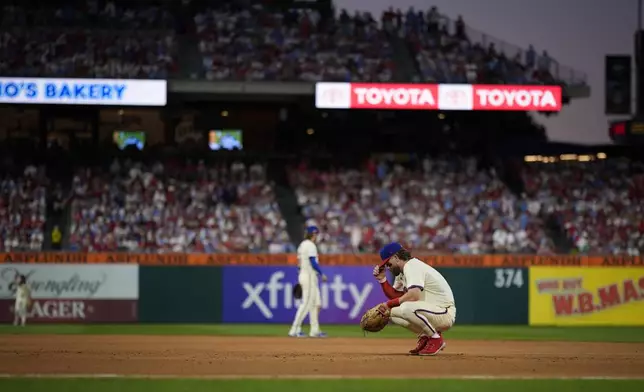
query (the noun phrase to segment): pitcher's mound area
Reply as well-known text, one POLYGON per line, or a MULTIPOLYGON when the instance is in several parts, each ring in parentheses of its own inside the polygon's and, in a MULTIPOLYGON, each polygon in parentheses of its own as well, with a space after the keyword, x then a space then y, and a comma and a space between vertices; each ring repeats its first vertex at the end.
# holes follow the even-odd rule
POLYGON ((413 336, 409 339, 347 338, 314 339, 238 337, 176 336, 4 335, 0 337, 0 372, 4 375, 96 375, 206 377, 300 377, 304 378, 323 377, 397 377, 414 378, 451 377, 641 377, 644 366, 644 344, 484 341, 465 341, 447 340, 447 348, 436 357, 420 357, 407 355, 408 350, 414 347, 416 342, 413 336))

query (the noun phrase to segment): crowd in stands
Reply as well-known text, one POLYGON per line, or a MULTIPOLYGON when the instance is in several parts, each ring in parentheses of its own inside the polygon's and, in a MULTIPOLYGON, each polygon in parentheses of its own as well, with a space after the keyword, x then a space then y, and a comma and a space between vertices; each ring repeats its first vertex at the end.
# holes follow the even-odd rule
POLYGON ((42 249, 44 238, 44 232, 46 217, 46 195, 47 179, 44 167, 30 166, 19 168, 5 162, 0 179, 0 251, 6 252, 15 251, 37 251, 42 249))
POLYGON ((94 77, 99 78, 142 78, 163 79, 177 71, 176 44, 172 16, 165 8, 148 4, 139 4, 135 2, 123 2, 87 0, 31 4, 27 1, 5 1, 0 7, 2 31, 0 35, 0 74, 10 76, 94 77))
MULTIPOLYGON (((235 6, 233 2, 195 2, 190 8, 195 10, 193 20, 198 42, 193 42, 202 57, 201 72, 194 74, 209 80, 273 80, 386 82, 392 80, 396 70, 391 37, 399 36, 407 42, 418 69, 413 72, 418 81, 463 83, 472 82, 496 83, 556 82, 551 70, 554 61, 545 51, 539 56, 531 46, 526 52, 508 53, 483 39, 475 39, 461 17, 453 22, 441 15, 435 6, 426 11, 388 9, 378 18, 366 12, 350 15, 344 10, 333 17, 322 16, 316 9, 277 10, 252 1, 252 6, 235 6)), ((179 74, 176 33, 179 22, 168 4, 151 1, 129 2, 114 0, 75 0, 40 2, 9 0, 0 5, 0 74, 12 76, 95 77, 108 78, 168 78, 179 74)), ((194 68, 186 59, 186 71, 194 68)))
POLYGON ((323 18, 318 11, 311 9, 290 10, 285 12, 269 10, 260 5, 239 10, 222 4, 219 8, 209 8, 197 13, 194 18, 199 40, 199 49, 203 57, 203 65, 206 78, 210 80, 244 80, 367 81, 385 82, 391 79, 393 71, 392 50, 383 32, 370 14, 362 14, 351 17, 345 13, 336 18, 323 18))
POLYGON ((318 171, 302 166, 290 172, 290 177, 307 223, 319 225, 322 229, 320 249, 324 253, 374 252, 385 243, 396 240, 404 242, 413 249, 422 252, 470 254, 493 253, 528 253, 549 254, 555 251, 554 243, 545 230, 547 217, 553 216, 574 253, 587 254, 640 255, 644 246, 644 165, 625 160, 563 161, 553 164, 535 163, 524 166, 522 174, 525 191, 521 197, 513 195, 492 171, 477 171, 475 160, 435 161, 424 159, 421 170, 410 170, 398 164, 371 163, 367 169, 318 171))
POLYGON ((496 48, 494 43, 477 42, 468 36, 466 24, 460 16, 454 23, 440 15, 435 6, 425 12, 411 8, 405 13, 391 9, 384 12, 378 22, 369 12, 350 15, 343 9, 336 18, 322 18, 316 10, 301 9, 284 12, 270 11, 258 5, 250 9, 239 10, 221 5, 220 8, 203 10, 195 15, 195 25, 200 37, 199 49, 203 57, 204 72, 207 79, 281 80, 386 82, 391 80, 395 68, 389 36, 401 36, 406 40, 417 64, 421 81, 460 83, 492 83, 498 82, 515 83, 556 82, 551 72, 553 61, 545 51, 539 57, 531 46, 526 52, 505 53, 503 48, 496 48))
POLYGON ((139 162, 115 160, 108 169, 90 168, 79 169, 73 179, 73 200, 71 206, 70 246, 74 249, 89 251, 105 251, 126 250, 136 252, 202 252, 215 253, 238 252, 252 253, 263 252, 279 253, 293 250, 270 183, 266 179, 264 166, 255 163, 247 167, 243 162, 235 162, 231 165, 207 165, 201 161, 197 163, 157 162, 149 165, 139 162))
POLYGON ((414 170, 395 164, 370 162, 365 170, 343 170, 319 171, 302 166, 290 171, 290 180, 308 224, 317 224, 321 229, 320 252, 327 253, 375 252, 388 241, 401 241, 416 251, 425 252, 471 254, 500 253, 551 253, 554 245, 543 230, 538 206, 515 197, 497 177, 493 171, 478 170, 476 160, 436 160, 424 159, 420 168, 414 170))
POLYGON ((526 165, 523 175, 528 197, 536 203, 541 203, 548 213, 554 213, 577 253, 637 255, 644 251, 644 173, 644 166, 633 162, 609 159, 590 162, 564 161, 554 164, 534 164, 526 165))
MULTIPOLYGON (((474 159, 424 159, 415 166, 386 160, 369 162, 361 169, 318 170, 303 164, 287 171, 306 223, 321 227, 319 249, 322 254, 345 253, 374 253, 388 241, 400 241, 419 253, 481 254, 495 253, 552 254, 555 250, 551 232, 545 231, 547 217, 554 217, 574 253, 587 254, 640 255, 644 246, 644 165, 616 159, 524 164, 522 171, 524 192, 520 197, 510 191, 491 169, 481 169, 474 159)), ((45 222, 56 213, 58 223, 70 218, 67 249, 89 251, 248 253, 278 253, 295 251, 263 165, 256 163, 208 164, 168 160, 149 164, 128 160, 116 160, 108 167, 78 168, 73 178, 70 198, 59 185, 50 189, 44 167, 14 165, 5 161, 0 179, 0 251, 37 251, 43 249, 45 222), (52 213, 47 214, 47 193, 52 202, 52 213)))
POLYGON ((551 71, 552 60, 545 51, 539 57, 532 46, 525 52, 505 53, 503 48, 497 48, 494 42, 478 42, 469 35, 467 27, 461 15, 454 23, 440 15, 437 7, 432 7, 426 12, 409 9, 404 16, 400 10, 396 12, 391 9, 384 13, 383 20, 391 21, 397 31, 401 31, 407 42, 417 63, 420 74, 420 81, 429 82, 472 83, 492 83, 503 82, 515 84, 536 83, 556 83, 551 71))

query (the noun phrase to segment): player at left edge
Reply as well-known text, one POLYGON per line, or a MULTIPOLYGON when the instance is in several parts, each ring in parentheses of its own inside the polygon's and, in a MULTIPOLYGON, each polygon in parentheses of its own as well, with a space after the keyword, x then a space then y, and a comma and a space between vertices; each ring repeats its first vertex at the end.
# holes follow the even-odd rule
POLYGON ((26 276, 22 275, 16 275, 16 295, 14 307, 14 327, 19 325, 24 327, 26 325, 28 310, 32 300, 31 291, 27 284, 26 280, 26 276))

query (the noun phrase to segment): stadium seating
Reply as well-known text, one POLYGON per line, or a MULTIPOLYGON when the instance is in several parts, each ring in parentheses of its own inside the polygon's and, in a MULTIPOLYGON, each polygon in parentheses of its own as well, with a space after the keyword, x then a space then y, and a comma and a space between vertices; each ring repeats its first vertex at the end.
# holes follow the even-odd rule
MULTIPOLYGON (((398 36, 407 42, 421 81, 462 83, 467 82, 499 83, 558 82, 584 82, 584 75, 562 66, 544 52, 540 56, 531 48, 525 51, 469 28, 461 18, 453 21, 441 15, 435 7, 425 11, 385 11, 379 20, 368 13, 349 15, 343 11, 335 17, 325 17, 316 10, 302 7, 285 11, 266 7, 259 1, 250 1, 251 6, 235 7, 233 2, 197 2, 185 5, 183 14, 168 2, 146 1, 129 2, 114 0, 53 0, 49 2, 6 0, 0 8, 3 32, 0 36, 0 73, 11 76, 32 76, 140 78, 168 78, 189 74, 211 80, 336 81, 388 82, 393 80, 397 65, 404 64, 404 48, 393 49, 397 41, 391 39, 398 36), (197 40, 188 35, 182 43, 187 54, 194 48, 195 56, 201 55, 201 64, 188 55, 180 66, 178 59, 178 33, 193 30, 184 26, 194 24, 197 40)), ((397 77, 415 78, 406 71, 398 73, 397 77)))
MULTIPOLYGON (((498 48, 493 37, 477 34, 475 30, 469 29, 461 17, 453 22, 441 15, 435 6, 425 13, 408 11, 404 16, 403 34, 417 63, 422 82, 467 83, 510 83, 515 84, 538 83, 558 83, 550 71, 553 61, 545 54, 536 61, 536 54, 532 48, 525 52, 515 47, 498 48), (510 53, 506 52, 507 49, 514 50, 510 53)), ((391 10, 387 14, 394 14, 391 10)))
POLYGON ((95 77, 100 78, 166 78, 177 70, 175 36, 171 14, 164 8, 136 2, 124 3, 89 1, 65 2, 53 2, 49 6, 39 3, 30 8, 28 2, 14 2, 6 1, 1 7, 3 32, 0 36, 0 73, 9 76, 95 77))
POLYGON ((3 175, 0 179, 0 251, 37 251, 42 249, 44 238, 44 230, 46 218, 46 193, 47 180, 44 167, 38 167, 30 165, 18 170, 13 167, 3 167, 3 175))
POLYGON ((73 249, 92 251, 124 250, 150 252, 209 252, 214 253, 237 252, 266 252, 277 253, 293 250, 285 230, 286 226, 275 201, 271 185, 266 181, 263 167, 256 163, 247 168, 242 162, 235 162, 229 167, 224 165, 208 166, 202 162, 181 164, 170 162, 157 162, 150 165, 129 161, 115 161, 109 169, 79 169, 73 179, 74 200, 71 207, 72 220, 70 232, 70 243, 73 249))
POLYGON ((539 211, 529 208, 527 201, 517 199, 492 172, 477 171, 475 160, 433 161, 425 159, 420 170, 407 170, 400 165, 372 164, 370 170, 348 170, 324 172, 307 169, 291 169, 290 180, 308 224, 317 224, 322 230, 320 249, 322 253, 374 252, 385 243, 391 241, 402 241, 417 251, 426 252, 473 254, 491 253, 546 253, 553 250, 552 242, 546 236, 539 218, 539 211))
POLYGON ((642 165, 619 160, 598 160, 593 162, 579 162, 537 163, 526 165, 523 172, 524 181, 529 198, 557 216, 576 252, 595 254, 620 254, 639 255, 644 249, 644 206, 641 202, 644 198, 644 169, 642 165))
POLYGON ((341 81, 389 81, 392 75, 391 49, 382 32, 373 18, 361 15, 356 17, 342 16, 337 20, 323 19, 317 11, 308 9, 284 12, 268 10, 260 5, 247 9, 237 10, 223 5, 219 8, 207 8, 199 11, 194 18, 199 40, 199 49, 203 56, 204 76, 210 80, 293 80, 316 81, 322 80, 341 81))

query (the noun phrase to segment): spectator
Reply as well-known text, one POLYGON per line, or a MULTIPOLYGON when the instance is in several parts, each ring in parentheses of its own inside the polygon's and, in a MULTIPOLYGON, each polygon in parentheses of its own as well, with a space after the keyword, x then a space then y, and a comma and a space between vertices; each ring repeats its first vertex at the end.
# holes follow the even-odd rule
POLYGON ((55 250, 60 250, 62 246, 62 233, 58 225, 55 225, 53 229, 52 228, 51 239, 52 248, 55 250))
POLYGON ((467 37, 465 29, 465 24, 463 19, 461 15, 459 15, 457 20, 455 24, 456 30, 456 37, 460 40, 467 40, 467 37))
POLYGON ((533 46, 534 45, 529 45, 528 51, 526 53, 525 63, 527 68, 529 69, 533 69, 535 67, 536 63, 536 52, 533 46))
POLYGON ((551 60, 549 56, 547 51, 544 50, 542 54, 539 59, 538 66, 538 70, 541 72, 547 72, 550 70, 551 64, 551 60))

